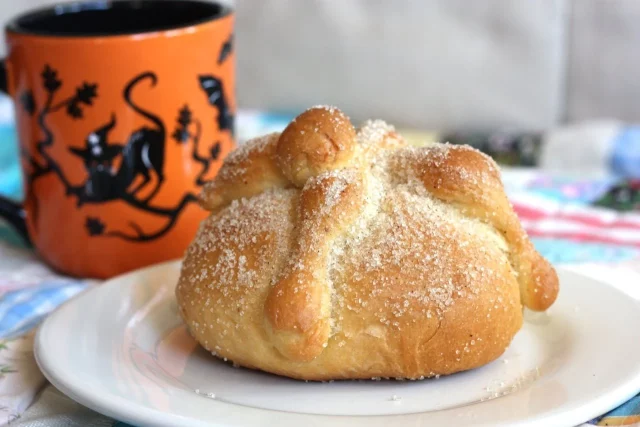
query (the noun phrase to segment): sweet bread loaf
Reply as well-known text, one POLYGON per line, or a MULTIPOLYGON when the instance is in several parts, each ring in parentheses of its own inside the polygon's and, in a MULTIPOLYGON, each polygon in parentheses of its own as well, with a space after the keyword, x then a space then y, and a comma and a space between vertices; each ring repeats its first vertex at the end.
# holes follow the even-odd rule
POLYGON ((229 155, 215 179, 204 187, 201 205, 211 212, 186 253, 176 292, 180 313, 194 338, 209 351, 239 365, 299 379, 317 380, 389 377, 414 379, 457 372, 487 364, 502 354, 522 324, 523 307, 543 311, 555 301, 559 283, 553 267, 534 250, 504 193, 497 166, 489 157, 469 147, 440 144, 410 148, 392 127, 380 121, 369 121, 356 131, 347 116, 334 107, 315 107, 297 116, 281 134, 275 133, 248 142, 229 155))

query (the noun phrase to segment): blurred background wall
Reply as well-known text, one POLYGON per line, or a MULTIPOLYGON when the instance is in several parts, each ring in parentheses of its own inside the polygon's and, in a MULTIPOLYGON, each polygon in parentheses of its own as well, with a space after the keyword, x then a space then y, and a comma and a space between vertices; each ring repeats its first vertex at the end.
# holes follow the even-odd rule
MULTIPOLYGON (((320 103, 337 104, 356 119, 382 117, 399 125, 430 129, 480 129, 513 128, 528 130, 546 129, 558 124, 596 118, 617 119, 632 122, 640 122, 640 1, 632 0, 428 0, 236 0, 237 32, 238 95, 240 107, 292 111, 320 103)), ((53 1, 49 0, 23 0, 0 2, 0 16, 3 21, 24 10, 53 1)))

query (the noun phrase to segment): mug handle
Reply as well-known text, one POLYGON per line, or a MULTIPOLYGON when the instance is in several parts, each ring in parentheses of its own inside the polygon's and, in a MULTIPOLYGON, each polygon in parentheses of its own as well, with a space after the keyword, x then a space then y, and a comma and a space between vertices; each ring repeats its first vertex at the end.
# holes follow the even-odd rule
MULTIPOLYGON (((26 225, 26 213, 23 205, 2 196, 0 196, 0 217, 7 221, 11 225, 15 228, 15 229, 28 244, 30 240, 26 225)), ((8 83, 6 66, 4 58, 0 62, 0 91, 8 94, 8 83)))

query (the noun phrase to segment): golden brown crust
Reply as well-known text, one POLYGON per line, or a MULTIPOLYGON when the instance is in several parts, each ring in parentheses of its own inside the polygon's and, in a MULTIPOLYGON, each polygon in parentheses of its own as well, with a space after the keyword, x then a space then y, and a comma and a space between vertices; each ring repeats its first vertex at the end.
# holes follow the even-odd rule
POLYGON ((533 248, 506 198, 496 166, 489 158, 470 148, 438 144, 418 149, 409 147, 384 123, 372 121, 356 132, 337 109, 318 107, 301 114, 281 135, 274 134, 249 144, 227 160, 217 179, 203 191, 203 205, 213 212, 188 250, 176 293, 181 313, 194 337, 207 349, 238 364, 296 378, 315 380, 384 377, 418 378, 470 369, 487 363, 501 355, 522 324, 522 304, 534 310, 545 310, 555 299, 559 287, 554 269, 533 248))

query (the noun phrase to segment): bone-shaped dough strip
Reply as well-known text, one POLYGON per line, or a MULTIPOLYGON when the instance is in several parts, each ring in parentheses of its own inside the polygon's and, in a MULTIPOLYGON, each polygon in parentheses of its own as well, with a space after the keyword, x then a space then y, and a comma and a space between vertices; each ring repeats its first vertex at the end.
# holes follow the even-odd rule
POLYGON ((360 170, 353 169, 339 171, 335 173, 329 172, 308 180, 301 193, 299 205, 298 220, 289 264, 284 273, 270 290, 265 305, 266 328, 274 345, 284 357, 297 361, 310 361, 320 354, 327 343, 330 335, 331 303, 331 291, 328 273, 328 258, 333 243, 357 217, 364 204, 364 181, 360 170))
POLYGON ((275 154, 280 133, 273 133, 262 137, 249 141, 228 156, 225 160, 215 179, 204 186, 201 196, 201 205, 206 209, 213 212, 219 210, 234 200, 244 197, 251 197, 271 188, 285 188, 291 185, 288 179, 284 176, 276 163, 275 154))
POLYGON ((545 310, 554 302, 558 292, 558 279, 554 269, 543 259, 530 242, 505 194, 495 162, 487 156, 467 146, 437 145, 416 150, 400 152, 396 159, 399 171, 410 169, 433 196, 448 203, 454 204, 465 214, 491 225, 503 236, 509 247, 509 259, 516 273, 520 287, 521 301, 527 307, 534 310, 545 310))

